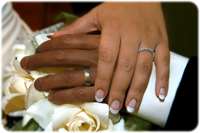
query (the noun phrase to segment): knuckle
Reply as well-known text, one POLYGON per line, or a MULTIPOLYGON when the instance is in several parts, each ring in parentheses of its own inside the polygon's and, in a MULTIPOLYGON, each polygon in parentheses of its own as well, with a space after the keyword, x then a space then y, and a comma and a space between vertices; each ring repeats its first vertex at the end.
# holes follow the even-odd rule
POLYGON ((168 65, 166 64, 167 65, 160 66, 155 69, 157 69, 159 78, 165 80, 169 77, 169 70, 170 72, 169 68, 170 69, 168 65))
POLYGON ((105 84, 109 83, 112 77, 110 76, 113 76, 107 73, 98 71, 100 72, 97 73, 97 79, 100 83, 105 84))
POLYGON ((70 36, 72 35, 66 35, 68 36, 65 35, 61 37, 60 36, 60 41, 65 44, 67 44, 71 41, 73 41, 73 37, 70 36))
POLYGON ((146 87, 145 83, 147 83, 145 81, 141 81, 141 84, 137 87, 136 91, 137 90, 136 92, 140 95, 138 96, 142 96, 144 94, 146 87))
POLYGON ((133 70, 133 64, 130 59, 126 58, 120 60, 119 59, 118 66, 120 70, 124 70, 126 72, 131 72, 129 71, 133 70))
POLYGON ((103 86, 105 86, 106 83, 107 85, 108 79, 107 77, 102 75, 98 75, 96 81, 97 79, 97 84, 103 86))
POLYGON ((79 89, 79 91, 74 91, 72 92, 74 96, 79 97, 81 99, 85 97, 86 97, 86 93, 85 93, 84 89, 79 89))
POLYGON ((58 53, 55 54, 55 59, 57 62, 61 62, 65 60, 65 51, 60 50, 56 52, 58 53))
POLYGON ((78 34, 76 35, 67 35, 62 37, 62 39, 60 39, 64 44, 68 44, 73 43, 80 40, 81 43, 82 39, 82 36, 78 34), (77 39, 78 38, 80 39, 77 39))
POLYGON ((120 93, 122 94, 118 93, 113 92, 115 93, 110 93, 108 98, 108 102, 110 105, 112 101, 117 99, 118 100, 119 100, 121 104, 119 105, 122 106, 123 105, 125 98, 125 94, 120 93))
POLYGON ((68 72, 64 72, 64 73, 60 75, 61 79, 65 80, 63 81, 73 80, 73 78, 72 74, 68 72))
POLYGON ((170 74, 164 73, 162 74, 161 72, 161 75, 158 77, 159 81, 166 84, 167 81, 168 83, 169 75, 170 74))
POLYGON ((106 47, 103 47, 99 49, 99 61, 101 61, 109 64, 113 64, 115 60, 113 53, 106 47))
POLYGON ((110 93, 110 97, 113 98, 123 99, 125 95, 126 91, 125 89, 118 89, 114 90, 116 89, 112 89, 110 93))
POLYGON ((150 25, 152 26, 146 26, 146 34, 148 35, 152 35, 152 33, 156 33, 156 29, 154 25, 150 25))
POLYGON ((99 79, 99 76, 96 80, 95 85, 96 87, 95 88, 101 89, 105 91, 106 93, 110 85, 109 82, 109 80, 105 80, 108 78, 104 77, 100 77, 99 79))
POLYGON ((130 92, 129 92, 131 96, 132 96, 137 100, 138 100, 144 95, 144 91, 145 89, 138 87, 137 88, 131 89, 130 88, 130 92))
POLYGON ((107 76, 106 76, 99 71, 97 69, 97 80, 98 82, 97 83, 105 82, 107 80, 107 76))
POLYGON ((141 73, 145 73, 145 74, 150 72, 151 68, 151 64, 144 61, 140 61, 139 65, 139 69, 141 73))

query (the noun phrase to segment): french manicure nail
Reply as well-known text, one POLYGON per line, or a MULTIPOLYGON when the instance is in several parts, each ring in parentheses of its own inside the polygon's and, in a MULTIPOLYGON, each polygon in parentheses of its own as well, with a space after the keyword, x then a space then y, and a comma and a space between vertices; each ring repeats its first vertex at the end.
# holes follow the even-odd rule
POLYGON ((110 112, 113 114, 118 114, 118 113, 120 109, 120 102, 118 100, 114 100, 111 104, 110 108, 110 112))
POLYGON ((98 102, 102 102, 104 100, 105 96, 104 95, 104 91, 100 89, 96 91, 95 96, 95 100, 98 102))
POLYGON ((163 88, 161 88, 159 94, 159 99, 162 101, 164 101, 166 96, 165 97, 166 93, 165 95, 165 89, 163 88))
POLYGON ((126 109, 128 113, 132 113, 135 112, 136 102, 136 101, 137 100, 133 99, 128 103, 128 107, 127 105, 126 109))

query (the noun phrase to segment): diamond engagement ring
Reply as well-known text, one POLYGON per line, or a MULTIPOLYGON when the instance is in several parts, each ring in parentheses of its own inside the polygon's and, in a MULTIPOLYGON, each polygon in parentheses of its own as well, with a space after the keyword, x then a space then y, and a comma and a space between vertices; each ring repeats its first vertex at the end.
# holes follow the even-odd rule
POLYGON ((93 85, 92 84, 92 80, 91 73, 89 68, 84 68, 83 72, 84 74, 84 85, 89 86, 93 85))

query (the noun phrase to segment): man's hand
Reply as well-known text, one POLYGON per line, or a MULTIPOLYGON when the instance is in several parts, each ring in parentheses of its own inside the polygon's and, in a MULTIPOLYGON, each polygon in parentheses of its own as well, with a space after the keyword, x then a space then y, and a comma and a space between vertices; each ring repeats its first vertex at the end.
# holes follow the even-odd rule
POLYGON ((51 102, 58 104, 77 102, 94 101, 95 91, 94 87, 88 87, 84 86, 84 82, 83 67, 90 67, 91 73, 92 83, 94 84, 96 73, 96 67, 98 59, 98 52, 97 50, 99 42, 99 35, 66 35, 57 37, 44 43, 38 47, 35 54, 30 56, 24 57, 21 62, 22 69, 31 70, 37 70, 38 68, 49 67, 62 67, 67 68, 64 72, 49 75, 36 80, 34 86, 40 91, 45 91, 50 92, 49 99, 51 102), (77 68, 72 70, 67 69, 70 67, 77 68))

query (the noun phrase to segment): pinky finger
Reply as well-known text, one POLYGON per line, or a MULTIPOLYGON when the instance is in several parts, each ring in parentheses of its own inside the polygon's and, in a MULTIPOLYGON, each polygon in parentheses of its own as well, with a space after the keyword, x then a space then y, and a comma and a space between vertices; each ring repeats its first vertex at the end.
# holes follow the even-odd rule
POLYGON ((167 95, 168 91, 169 72, 170 56, 168 45, 164 44, 161 44, 157 46, 156 51, 155 59, 156 71, 156 95, 159 99, 160 101, 164 101, 167 95))
POLYGON ((95 91, 94 87, 85 87, 81 86, 83 87, 77 87, 69 89, 65 89, 53 91, 50 92, 48 98, 51 102, 55 104, 59 104, 60 106, 60 104, 75 103, 86 102, 90 102, 95 100, 94 95, 95 95, 95 91))

